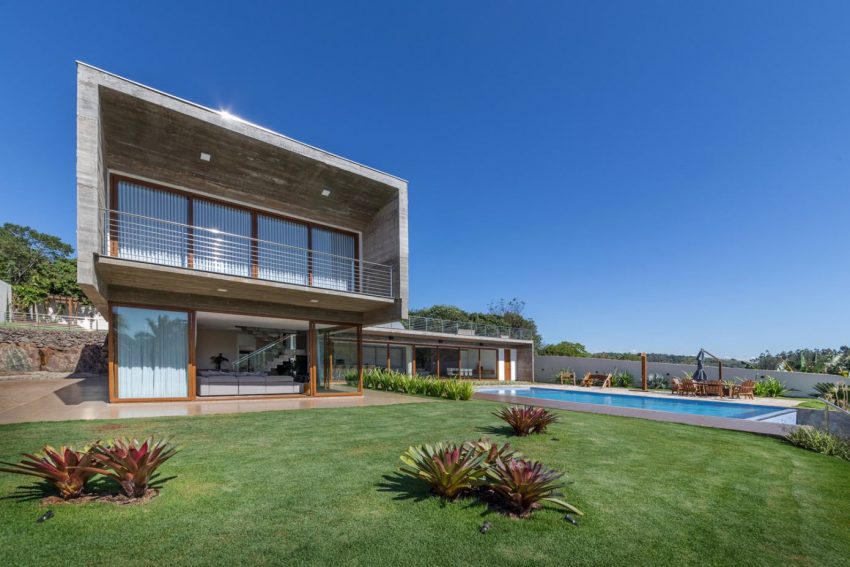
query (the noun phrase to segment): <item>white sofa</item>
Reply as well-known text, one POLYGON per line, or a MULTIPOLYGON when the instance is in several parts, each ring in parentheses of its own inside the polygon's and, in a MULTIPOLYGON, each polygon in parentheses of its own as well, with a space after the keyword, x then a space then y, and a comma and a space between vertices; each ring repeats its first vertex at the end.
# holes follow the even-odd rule
POLYGON ((199 371, 197 376, 198 392, 200 396, 242 396, 276 394, 300 394, 304 392, 304 384, 295 382, 292 376, 267 375, 263 373, 232 373, 213 371, 199 371))

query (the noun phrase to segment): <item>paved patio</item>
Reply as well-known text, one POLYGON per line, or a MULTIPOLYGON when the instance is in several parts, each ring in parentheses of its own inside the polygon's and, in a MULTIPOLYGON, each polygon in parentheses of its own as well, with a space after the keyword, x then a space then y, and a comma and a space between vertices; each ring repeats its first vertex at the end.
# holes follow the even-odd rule
MULTIPOLYGON (((720 417, 675 413, 652 410, 556 400, 533 398, 504 394, 476 392, 473 398, 478 399, 519 404, 529 404, 558 409, 646 419, 702 426, 780 436, 785 435, 793 429, 794 425, 720 417)), ((644 391, 622 388, 611 388, 585 387, 539 383, 534 386, 544 388, 616 394, 647 396, 670 399, 672 395, 669 391, 663 392, 644 391)), ((721 399, 701 397, 695 399, 716 403, 747 404, 774 406, 779 410, 794 407, 803 400, 795 400, 771 398, 743 399, 721 399)))
POLYGON ((0 424, 46 421, 83 420, 173 416, 185 416, 315 408, 354 407, 408 403, 425 403, 435 400, 386 392, 366 390, 363 396, 326 398, 205 400, 201 401, 109 404, 107 379, 103 376, 90 376, 53 379, 0 380, 0 424))

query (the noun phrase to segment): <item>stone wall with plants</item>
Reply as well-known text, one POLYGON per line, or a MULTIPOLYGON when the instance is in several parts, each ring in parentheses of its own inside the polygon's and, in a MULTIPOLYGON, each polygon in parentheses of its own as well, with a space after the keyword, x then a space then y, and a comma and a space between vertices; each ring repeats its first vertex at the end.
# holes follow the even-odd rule
POLYGON ((103 331, 98 332, 51 330, 21 327, 0 327, 0 375, 19 374, 42 371, 55 372, 69 372, 103 374, 107 372, 107 333, 103 331))

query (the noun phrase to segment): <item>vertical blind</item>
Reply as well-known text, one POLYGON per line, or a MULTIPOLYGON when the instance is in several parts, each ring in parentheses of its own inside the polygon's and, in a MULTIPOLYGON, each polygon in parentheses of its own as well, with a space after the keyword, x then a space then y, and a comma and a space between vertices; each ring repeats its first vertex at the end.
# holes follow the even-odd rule
POLYGON ((133 260, 180 267, 187 266, 187 233, 186 228, 188 199, 183 196, 153 189, 122 180, 118 183, 117 210, 129 214, 120 216, 118 233, 119 257, 133 260))
POLYGON ((318 228, 312 228, 312 249, 317 252, 334 255, 334 257, 329 257, 318 254, 314 255, 313 262, 313 284, 318 287, 346 291, 355 291, 355 238, 350 235, 318 228))
POLYGON ((258 215, 258 235, 259 277, 263 279, 302 285, 308 285, 308 230, 306 225, 286 220, 271 217, 264 215, 258 215))
POLYGON ((222 204, 197 199, 193 201, 193 225, 201 230, 194 230, 195 268, 200 270, 247 277, 251 275, 251 249, 250 238, 252 234, 252 220, 250 212, 222 204))

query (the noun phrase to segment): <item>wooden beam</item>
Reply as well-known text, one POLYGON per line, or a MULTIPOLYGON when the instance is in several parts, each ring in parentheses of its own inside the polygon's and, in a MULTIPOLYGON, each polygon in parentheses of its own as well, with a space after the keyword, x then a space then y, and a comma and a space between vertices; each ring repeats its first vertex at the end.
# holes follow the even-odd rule
POLYGON ((647 392, 648 388, 647 362, 647 353, 641 353, 641 362, 642 384, 642 390, 647 392))

